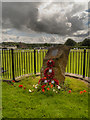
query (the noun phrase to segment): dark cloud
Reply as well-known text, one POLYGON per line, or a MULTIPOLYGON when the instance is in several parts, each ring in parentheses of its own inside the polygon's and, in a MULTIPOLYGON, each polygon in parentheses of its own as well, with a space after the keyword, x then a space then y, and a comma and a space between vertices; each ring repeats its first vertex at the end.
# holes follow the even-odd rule
POLYGON ((84 28, 83 21, 77 16, 75 16, 71 18, 67 18, 69 19, 69 23, 70 21, 72 25, 71 30, 71 31, 75 32, 79 30, 83 30, 84 28))
POLYGON ((3 2, 2 5, 2 12, 3 26, 5 27, 5 22, 6 24, 7 25, 9 26, 6 26, 6 27, 10 27, 12 26, 18 29, 21 29, 23 25, 27 25, 30 20, 32 20, 34 22, 35 19, 36 21, 38 13, 37 7, 39 3, 32 3, 28 2, 30 3, 26 2, 25 3, 23 2, 3 2), (9 22, 9 24, 6 23, 7 22, 9 22))
POLYGON ((39 21, 33 21, 35 22, 30 21, 30 23, 28 27, 32 29, 33 30, 41 32, 44 32, 52 34, 59 34, 63 35, 67 33, 68 32, 67 29, 68 28, 65 23, 65 22, 58 21, 57 23, 56 18, 58 18, 57 14, 55 14, 55 15, 50 18, 51 19, 43 18, 43 20, 39 21))
MULTIPOLYGON (((49 16, 44 16, 40 19, 42 20, 38 20, 39 14, 38 8, 41 3, 31 2, 33 3, 21 2, 20 3, 14 2, 5 2, 3 3, 2 4, 2 11, 3 27, 13 27, 18 29, 22 29, 23 26, 25 26, 28 28, 26 29, 31 29, 38 32, 44 32, 52 34, 58 34, 63 36, 66 35, 70 35, 75 32, 79 30, 83 30, 84 28, 83 19, 82 19, 78 16, 77 15, 73 16, 75 14, 82 11, 84 8, 84 6, 83 5, 71 3, 73 7, 69 10, 67 11, 65 11, 64 5, 66 8, 68 4, 69 6, 69 3, 54 3, 57 5, 61 7, 62 9, 58 12, 54 14, 53 13, 49 16), (71 24, 71 26, 68 25, 71 24)), ((51 6, 49 5, 44 9, 49 9, 52 5, 51 3, 51 6)))

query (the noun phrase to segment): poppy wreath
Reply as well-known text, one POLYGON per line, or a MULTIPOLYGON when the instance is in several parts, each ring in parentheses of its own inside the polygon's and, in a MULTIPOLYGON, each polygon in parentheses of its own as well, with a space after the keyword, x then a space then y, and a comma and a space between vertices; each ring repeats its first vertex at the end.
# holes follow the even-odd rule
POLYGON ((38 84, 43 83, 45 79, 43 78, 41 78, 38 83, 38 84))
POLYGON ((48 68, 49 67, 53 67, 55 63, 53 60, 48 60, 47 63, 48 68))
POLYGON ((59 85, 59 81, 56 79, 52 79, 54 80, 56 85, 59 85))
POLYGON ((44 76, 47 78, 53 78, 54 74, 54 73, 53 69, 48 67, 48 69, 47 67, 44 71, 44 76), (49 70, 51 70, 50 74, 48 74, 49 70))
POLYGON ((51 83, 51 80, 46 80, 48 79, 41 78, 38 82, 38 84, 49 83, 51 83))

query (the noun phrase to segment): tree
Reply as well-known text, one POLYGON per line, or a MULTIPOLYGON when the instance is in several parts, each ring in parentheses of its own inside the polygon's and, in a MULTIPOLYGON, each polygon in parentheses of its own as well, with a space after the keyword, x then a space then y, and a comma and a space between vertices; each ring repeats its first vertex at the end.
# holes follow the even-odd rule
POLYGON ((90 39, 86 38, 82 41, 81 47, 82 46, 90 46, 90 39))
POLYGON ((65 45, 70 46, 74 46, 78 44, 73 40, 69 38, 65 43, 65 45))

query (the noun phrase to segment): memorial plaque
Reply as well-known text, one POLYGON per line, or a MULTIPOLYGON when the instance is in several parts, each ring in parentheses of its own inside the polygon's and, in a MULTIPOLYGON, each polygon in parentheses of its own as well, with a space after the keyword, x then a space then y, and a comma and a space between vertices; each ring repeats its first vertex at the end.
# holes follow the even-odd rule
POLYGON ((58 49, 52 51, 52 56, 56 56, 58 52, 58 49))

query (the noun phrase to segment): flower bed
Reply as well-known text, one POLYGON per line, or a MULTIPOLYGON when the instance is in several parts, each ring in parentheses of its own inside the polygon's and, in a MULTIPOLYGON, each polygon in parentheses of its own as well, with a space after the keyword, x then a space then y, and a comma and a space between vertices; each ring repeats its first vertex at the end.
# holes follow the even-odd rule
POLYGON ((42 78, 38 81, 38 85, 33 88, 36 88, 38 92, 39 90, 40 92, 45 94, 49 94, 53 95, 53 91, 55 93, 59 93, 59 92, 61 88, 59 84, 59 81, 56 79, 54 77, 55 74, 53 69, 55 62, 52 60, 48 60, 47 63, 47 68, 45 68, 44 72, 44 76, 46 76, 42 78))

